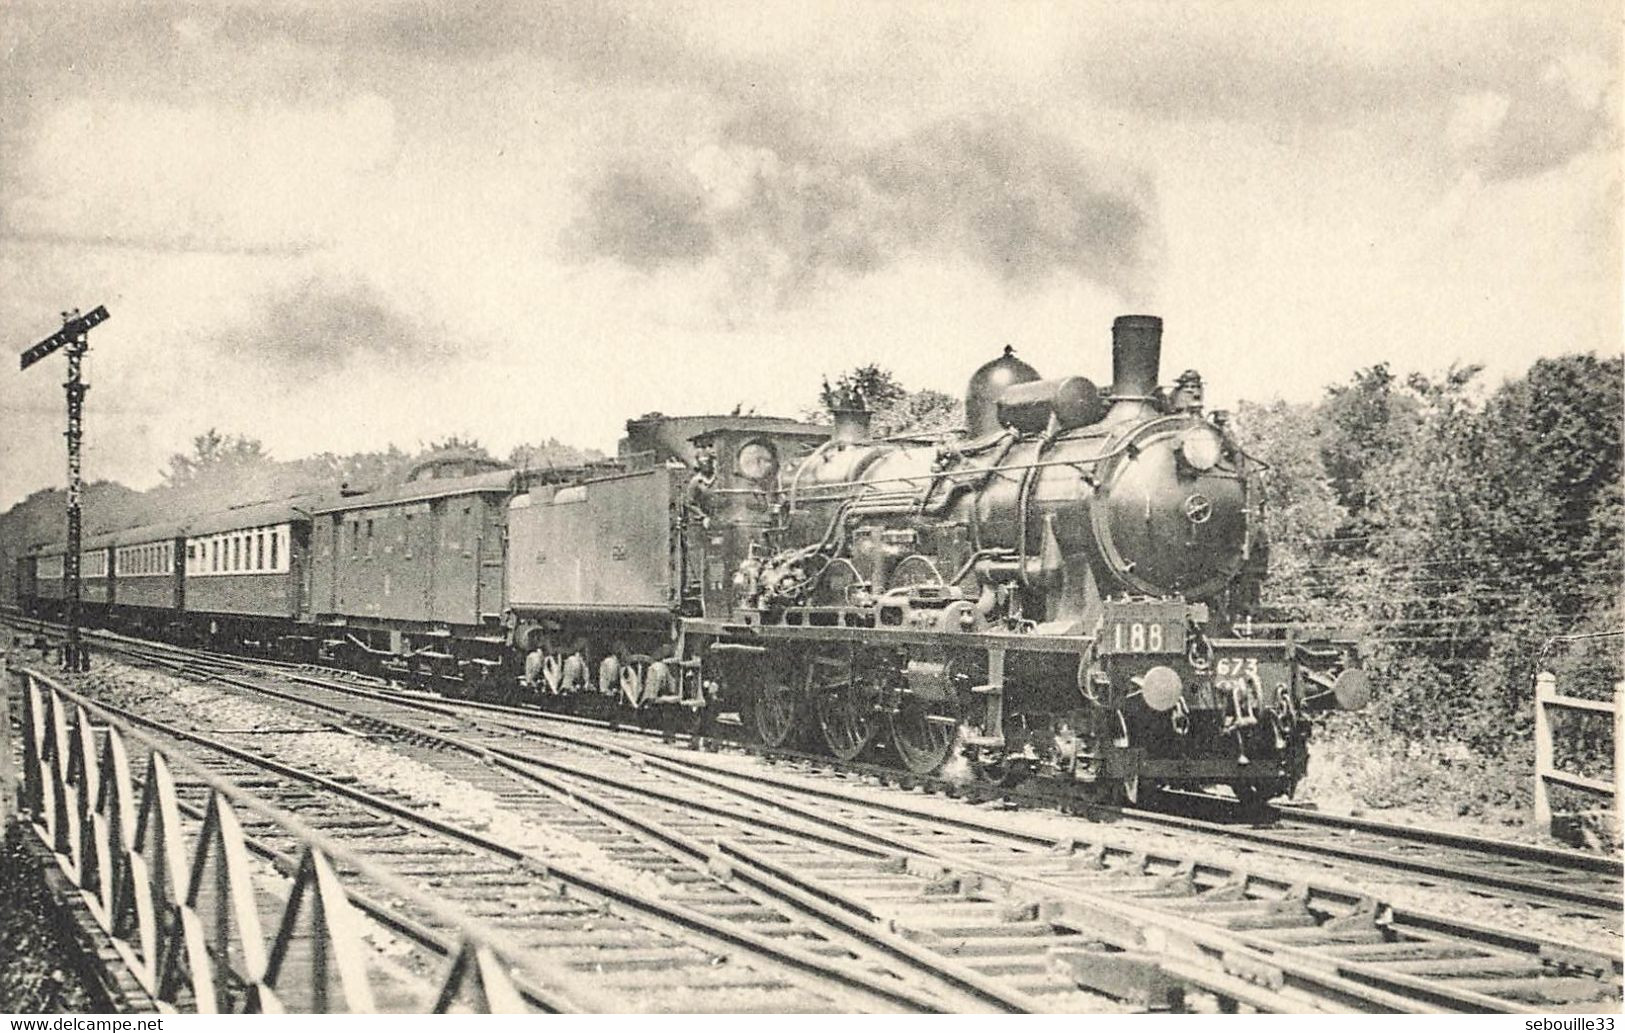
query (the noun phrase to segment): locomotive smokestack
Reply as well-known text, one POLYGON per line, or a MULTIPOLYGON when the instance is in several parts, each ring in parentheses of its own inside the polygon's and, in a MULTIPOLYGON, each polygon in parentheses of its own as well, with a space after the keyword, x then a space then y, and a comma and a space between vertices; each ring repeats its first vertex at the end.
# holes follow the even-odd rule
POLYGON ((1113 363, 1113 382, 1111 391, 1114 402, 1128 399, 1149 400, 1154 396, 1158 383, 1162 326, 1162 318, 1146 315, 1124 315, 1116 318, 1113 325, 1112 357, 1113 363))
POLYGON ((868 439, 872 415, 869 410, 853 408, 838 408, 833 411, 834 427, 831 437, 836 442, 846 444, 858 443, 868 439))

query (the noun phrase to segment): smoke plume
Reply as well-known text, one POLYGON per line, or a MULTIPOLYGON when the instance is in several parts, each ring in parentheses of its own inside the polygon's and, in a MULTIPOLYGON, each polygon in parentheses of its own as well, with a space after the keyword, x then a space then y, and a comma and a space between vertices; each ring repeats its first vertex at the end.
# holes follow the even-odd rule
POLYGON ((372 285, 364 281, 313 277, 269 298, 254 319, 226 329, 215 343, 219 350, 243 356, 252 356, 273 369, 303 376, 319 375, 341 369, 353 361, 404 362, 444 358, 448 351, 442 338, 406 316, 372 285))
POLYGON ((1031 287, 1058 275, 1071 276, 1123 294, 1133 294, 1147 272, 1155 229, 1152 191, 1143 177, 1108 167, 1068 142, 1016 119, 962 118, 938 121, 901 137, 868 147, 816 144, 794 119, 749 116, 728 126, 681 162, 619 162, 600 170, 585 192, 585 207, 565 233, 565 250, 580 260, 611 259, 643 271, 715 262, 734 300, 770 305, 789 304, 836 277, 857 278, 908 257, 955 258, 975 263, 1012 288, 1031 287))

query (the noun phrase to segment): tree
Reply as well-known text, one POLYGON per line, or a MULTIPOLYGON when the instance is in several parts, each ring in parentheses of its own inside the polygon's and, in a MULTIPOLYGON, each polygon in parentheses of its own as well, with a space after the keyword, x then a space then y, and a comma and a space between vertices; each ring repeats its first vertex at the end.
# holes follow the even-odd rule
POLYGON ((874 434, 879 437, 910 434, 925 435, 947 432, 962 426, 964 421, 963 403, 953 396, 929 388, 907 393, 906 395, 876 412, 872 424, 874 434))
POLYGON ((164 487, 174 489, 185 488, 204 483, 217 483, 223 478, 265 466, 273 461, 259 440, 236 434, 223 434, 214 427, 193 438, 192 453, 174 453, 168 461, 168 469, 161 472, 164 487))
POLYGON ((484 458, 494 458, 482 443, 476 437, 453 434, 430 441, 421 452, 426 456, 441 452, 465 452, 484 458))
POLYGON ((823 383, 820 395, 820 409, 808 414, 814 419, 825 419, 842 409, 856 409, 871 412, 871 432, 876 438, 908 434, 931 434, 945 432, 963 424, 963 406, 960 400, 943 392, 930 389, 909 391, 891 371, 874 363, 845 372, 832 383, 827 378, 823 383))
POLYGON ((1355 574, 1359 562, 1326 555, 1324 544, 1349 522, 1349 514, 1325 465, 1323 416, 1315 405, 1278 401, 1262 404, 1243 401, 1233 415, 1232 430, 1247 455, 1268 465, 1259 478, 1263 499, 1263 531, 1269 547, 1270 573, 1263 597, 1271 619, 1333 623, 1353 617, 1339 586, 1355 574))
POLYGON ((826 412, 832 414, 841 409, 857 409, 876 412, 901 401, 908 393, 892 372, 874 363, 861 367, 857 367, 838 377, 833 385, 826 379, 822 387, 820 402, 826 412))
POLYGON ((1331 386, 1320 409, 1322 459, 1333 488, 1352 519, 1351 534, 1367 527, 1375 467, 1380 467, 1401 450, 1416 422, 1416 406, 1385 362, 1357 372, 1348 384, 1331 386))
POLYGON ((550 436, 545 442, 518 444, 510 452, 507 461, 516 468, 527 469, 540 469, 573 467, 605 458, 602 453, 593 449, 580 449, 565 444, 550 436))

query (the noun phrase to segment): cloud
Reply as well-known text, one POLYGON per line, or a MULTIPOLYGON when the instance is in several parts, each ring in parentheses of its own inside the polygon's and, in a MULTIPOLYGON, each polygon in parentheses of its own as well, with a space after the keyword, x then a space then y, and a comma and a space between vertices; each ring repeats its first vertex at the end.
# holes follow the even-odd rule
POLYGON ((357 93, 336 104, 320 106, 267 105, 256 108, 83 97, 53 108, 37 126, 23 156, 0 234, 27 239, 69 239, 125 245, 137 242, 156 251, 301 252, 339 235, 370 176, 391 164, 395 148, 394 112, 390 103, 371 93, 357 93))
POLYGON ((223 330, 207 343, 215 353, 252 361, 272 372, 273 385, 280 376, 294 382, 347 368, 354 363, 369 363, 400 369, 403 364, 445 359, 450 353, 445 335, 408 316, 365 279, 338 279, 325 275, 309 277, 267 297, 253 315, 223 330))
POLYGON ((586 202, 594 217, 571 228, 569 246, 578 253, 609 256, 642 271, 652 271, 666 264, 701 261, 715 252, 717 238, 705 215, 705 197, 697 184, 685 178, 627 165, 610 168, 590 187, 586 202))
POLYGON ((1612 131, 1601 96, 1588 103, 1576 95, 1556 67, 1535 81, 1518 84, 1510 93, 1490 92, 1459 98, 1450 122, 1461 160, 1491 181, 1516 180, 1557 168, 1609 138, 1612 131))
POLYGON ((1195 2, 1183 7, 1177 33, 1158 16, 1109 19, 1077 39, 1070 54, 1068 77, 1085 95, 1119 110, 1147 113, 1172 122, 1221 120, 1295 131, 1337 127, 1403 137, 1412 156, 1427 159, 1433 140, 1444 140, 1457 164, 1475 168, 1487 179, 1517 179, 1556 167, 1609 139, 1615 108, 1608 101, 1610 83, 1617 88, 1620 53, 1615 7, 1602 4, 1525 5, 1487 3, 1426 8, 1353 6, 1343 10, 1320 6, 1238 8, 1234 5, 1195 2))
POLYGON ((1010 288, 1032 287, 1061 274, 1129 295, 1150 273, 1156 237, 1154 198, 1146 177, 1111 165, 1017 117, 976 116, 941 119, 890 140, 862 146, 811 132, 802 120, 779 111, 754 111, 725 123, 714 136, 685 154, 664 154, 643 162, 620 156, 597 172, 584 193, 584 208, 564 234, 565 251, 578 260, 610 259, 646 272, 712 262, 726 280, 727 303, 772 307, 792 303, 836 277, 860 277, 912 256, 970 261, 1010 288))

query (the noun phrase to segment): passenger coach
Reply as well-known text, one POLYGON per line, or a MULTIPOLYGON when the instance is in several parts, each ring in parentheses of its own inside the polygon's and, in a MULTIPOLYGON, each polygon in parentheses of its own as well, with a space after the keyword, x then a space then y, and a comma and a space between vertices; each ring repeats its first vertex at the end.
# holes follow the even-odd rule
POLYGON ((198 518, 188 524, 184 541, 184 607, 201 633, 209 637, 268 647, 289 635, 288 623, 302 620, 306 611, 306 555, 309 539, 310 509, 317 501, 315 495, 236 508, 198 518))
POLYGON ((506 647, 504 568, 504 515, 516 473, 500 464, 473 456, 441 455, 414 468, 400 487, 330 501, 313 512, 310 617, 326 629, 325 652, 365 666, 457 676, 495 671, 506 647), (461 666, 459 657, 473 662, 472 673, 461 666))

